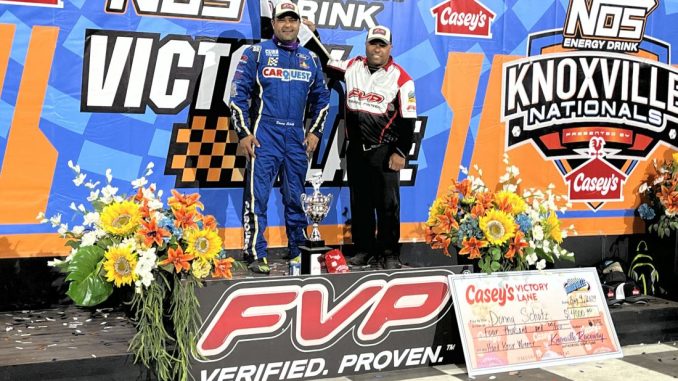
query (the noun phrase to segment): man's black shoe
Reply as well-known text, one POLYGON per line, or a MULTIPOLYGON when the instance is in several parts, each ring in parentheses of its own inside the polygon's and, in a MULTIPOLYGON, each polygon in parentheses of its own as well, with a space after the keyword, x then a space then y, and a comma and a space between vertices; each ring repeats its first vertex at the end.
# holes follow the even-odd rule
POLYGON ((270 274, 270 268, 269 266, 266 258, 261 258, 256 260, 255 260, 248 264, 248 269, 253 272, 255 273, 262 274, 266 274, 266 275, 270 274))
POLYGON ((402 266, 398 256, 394 255, 390 255, 385 258, 384 265, 384 269, 389 270, 400 269, 402 266))
POLYGON ((368 253, 360 252, 351 257, 348 261, 348 265, 349 264, 353 266, 366 266, 368 263, 368 259, 370 259, 370 255, 368 253))

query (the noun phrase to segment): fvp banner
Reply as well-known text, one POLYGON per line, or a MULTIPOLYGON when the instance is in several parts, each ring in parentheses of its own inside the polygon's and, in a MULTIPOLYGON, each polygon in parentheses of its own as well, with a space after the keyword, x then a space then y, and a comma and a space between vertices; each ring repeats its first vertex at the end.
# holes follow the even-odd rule
MULTIPOLYGON (((676 145, 676 71, 671 61, 678 4, 655 0, 483 0, 396 0, 378 1, 298 0, 302 15, 315 23, 323 41, 335 56, 350 57, 363 53, 367 28, 380 23, 393 28, 393 58, 414 78, 419 116, 407 167, 401 173, 401 234, 403 241, 422 241, 430 202, 454 180, 466 177, 459 167, 481 166, 486 182, 493 184, 504 173, 503 153, 520 169, 524 187, 554 184, 557 192, 570 196, 574 207, 560 217, 583 235, 630 233, 644 228, 633 212, 639 203, 638 190, 652 159, 665 157, 676 145)), ((268 1, 250 0, 66 0, 0 1, 0 257, 48 255, 68 251, 49 225, 39 225, 34 217, 40 212, 62 215, 62 222, 79 225, 81 216, 68 205, 84 203, 89 193, 84 187, 75 187, 68 160, 78 164, 91 181, 104 181, 107 168, 121 193, 132 193, 130 182, 141 176, 152 161, 156 171, 149 179, 167 194, 171 188, 200 193, 208 213, 217 216, 228 249, 242 247, 241 213, 244 158, 236 155, 237 137, 230 125, 227 104, 231 78, 244 48, 261 40, 262 15, 270 13, 268 1)), ((309 174, 322 169, 325 192, 334 194, 332 208, 321 229, 328 244, 350 242, 350 212, 344 160, 346 145, 341 114, 344 91, 341 83, 332 83, 331 113, 319 149, 309 164, 309 174)), ((269 242, 273 247, 286 245, 281 195, 273 191, 269 205, 269 242)))

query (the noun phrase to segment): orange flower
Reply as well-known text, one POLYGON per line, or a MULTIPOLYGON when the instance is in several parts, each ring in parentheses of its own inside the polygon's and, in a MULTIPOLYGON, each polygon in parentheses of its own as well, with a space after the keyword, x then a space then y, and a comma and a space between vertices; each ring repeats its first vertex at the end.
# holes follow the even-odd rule
POLYGON ((446 208, 448 209, 454 213, 456 213, 458 209, 459 197, 457 193, 454 193, 446 197, 446 208))
POLYGON ((666 209, 666 215, 672 216, 678 214, 678 192, 670 189, 662 185, 661 190, 661 194, 659 195, 659 199, 666 209))
POLYGON ((459 225, 455 218, 452 210, 447 209, 444 214, 438 216, 437 218, 439 222, 439 226, 442 231, 446 232, 450 232, 453 230, 459 230, 459 225))
POLYGON ((477 194, 476 198, 476 202, 481 205, 482 205, 483 209, 487 209, 490 208, 494 199, 494 194, 491 192, 485 192, 477 194))
POLYGON ((158 226, 156 219, 151 219, 149 222, 142 220, 142 227, 138 233, 143 239, 145 245, 149 247, 155 242, 158 246, 161 246, 163 242, 163 237, 170 237, 170 232, 167 230, 158 226))
POLYGON ((466 197, 470 193, 471 187, 471 183, 469 179, 465 179, 460 182, 455 182, 454 185, 459 192, 461 193, 462 197, 466 197))
POLYGON ((196 221, 196 215, 195 211, 192 211, 188 209, 182 208, 177 209, 173 209, 173 214, 175 218, 174 225, 179 228, 185 229, 194 228, 198 228, 196 221))
POLYGON ((484 240, 479 240, 474 237, 469 238, 464 238, 462 242, 462 248, 459 252, 460 255, 465 255, 470 254, 469 259, 474 259, 481 258, 480 249, 487 246, 488 242, 484 240))
POLYGON ((507 197, 506 197, 496 200, 496 209, 500 210, 511 215, 513 208, 509 198, 507 197))
POLYGON ((162 266, 170 264, 173 264, 175 268, 176 273, 180 273, 182 269, 186 271, 190 271, 190 265, 189 261, 195 258, 194 256, 189 254, 184 254, 184 253, 181 247, 177 247, 177 249, 169 248, 168 253, 168 258, 158 263, 162 266))
POLYGON ((151 214, 151 211, 147 203, 145 201, 139 209, 140 212, 143 219, 149 219, 151 214))
POLYGON ((202 217, 203 227, 205 229, 212 230, 216 230, 217 228, 217 222, 214 216, 212 215, 207 215, 202 217))
POLYGON ((447 234, 437 234, 432 238, 433 242, 431 243, 431 247, 435 249, 443 249, 443 253, 447 256, 450 256, 448 249, 451 243, 451 239, 449 235, 447 234))
POLYGON ((233 266, 234 259, 230 257, 225 259, 218 259, 214 261, 214 270, 211 275, 216 278, 232 279, 232 274, 231 270, 233 266))
POLYGON ((173 209, 180 209, 184 208, 193 211, 197 208, 204 209, 204 205, 199 201, 200 195, 196 193, 189 195, 184 195, 178 192, 174 189, 172 189, 171 192, 173 196, 168 199, 168 205, 173 209))
POLYGON ((504 256, 506 258, 512 260, 517 253, 520 256, 524 256, 523 249, 528 246, 527 242, 523 240, 524 234, 519 230, 515 235, 512 241, 509 241, 509 249, 504 256))
POLYGON ((483 205, 482 203, 476 203, 472 208, 470 212, 472 216, 477 217, 475 218, 481 217, 485 215, 486 209, 483 205))

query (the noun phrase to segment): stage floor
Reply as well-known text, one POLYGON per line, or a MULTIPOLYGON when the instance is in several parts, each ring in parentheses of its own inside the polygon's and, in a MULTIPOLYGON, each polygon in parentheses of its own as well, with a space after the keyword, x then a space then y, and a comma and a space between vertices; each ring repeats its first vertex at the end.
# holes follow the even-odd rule
MULTIPOLYGON (((0 380, 115 380, 148 379, 146 369, 133 363, 133 358, 127 351, 128 344, 135 331, 132 324, 122 311, 109 309, 85 309, 69 306, 64 308, 35 311, 26 310, 0 313, 0 380)), ((651 375, 654 381, 678 378, 677 346, 674 341, 678 340, 678 303, 654 298, 648 305, 625 304, 620 308, 611 309, 611 313, 621 344, 625 346, 625 359, 527 371, 514 374, 495 375, 500 381, 512 375, 527 380, 609 380, 636 374, 651 375), (620 376, 612 376, 618 370, 620 376)), ((388 372, 375 373, 348 377, 341 380, 367 380, 378 379, 382 381, 412 379, 441 380, 468 379, 462 364, 388 372)), ((490 376, 482 376, 475 380, 491 380, 490 376)))

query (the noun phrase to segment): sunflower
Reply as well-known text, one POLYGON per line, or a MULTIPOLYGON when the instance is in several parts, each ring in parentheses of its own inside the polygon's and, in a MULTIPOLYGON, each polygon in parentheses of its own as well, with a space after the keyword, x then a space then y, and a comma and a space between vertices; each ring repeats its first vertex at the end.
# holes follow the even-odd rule
POLYGON ((485 235, 490 244, 502 244, 515 235, 515 224, 512 218, 508 213, 495 209, 490 209, 484 216, 480 217, 479 222, 480 228, 485 235))
POLYGON ((212 261, 222 249, 222 241, 218 234, 215 231, 206 229, 200 230, 191 229, 187 231, 186 236, 187 245, 186 252, 188 254, 194 255, 195 257, 208 262, 212 261))
POLYGON ((120 287, 124 285, 130 285, 138 279, 138 275, 134 272, 137 262, 137 256, 132 253, 132 249, 126 245, 121 245, 117 246, 111 246, 105 253, 105 259, 103 267, 106 273, 106 280, 114 283, 116 287, 120 287))
POLYGON ((141 219, 140 206, 132 201, 125 201, 112 203, 104 208, 101 213, 100 222, 103 229, 107 232, 115 235, 126 236, 136 231, 140 225, 141 219))
POLYGON ((550 215, 547 218, 544 224, 544 235, 552 239, 558 243, 563 243, 562 233, 560 229, 560 223, 555 212, 551 211, 550 215))
POLYGON ((445 209, 444 202, 441 198, 434 199, 434 201, 429 210, 429 217, 427 221, 427 226, 435 226, 437 223, 437 217, 444 213, 445 209))
POLYGON ((517 215, 527 210, 527 205, 523 198, 513 192, 505 191, 501 191, 495 194, 494 199, 498 209, 502 210, 513 215, 517 215))

